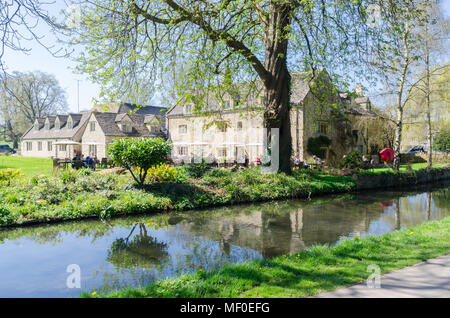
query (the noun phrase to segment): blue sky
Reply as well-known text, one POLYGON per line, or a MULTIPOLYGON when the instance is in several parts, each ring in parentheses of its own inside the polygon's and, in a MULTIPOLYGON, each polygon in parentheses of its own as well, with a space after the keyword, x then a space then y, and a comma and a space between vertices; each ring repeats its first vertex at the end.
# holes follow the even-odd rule
MULTIPOLYGON (((22 42, 24 46, 32 50, 28 53, 6 50, 4 59, 8 72, 19 71, 23 72, 39 70, 55 75, 60 84, 66 91, 70 111, 77 111, 78 106, 77 85, 77 81, 79 80, 80 89, 79 100, 81 110, 91 108, 93 99, 98 97, 100 90, 98 86, 92 83, 83 75, 76 74, 72 71, 76 66, 76 62, 66 58, 58 58, 53 56, 44 48, 35 42, 31 41, 29 42, 22 42)), ((44 25, 38 26, 38 33, 43 36, 42 41, 48 45, 55 44, 55 37, 50 33, 48 28, 44 25)), ((51 14, 56 15, 67 6, 62 0, 57 0, 49 9, 51 14)), ((450 0, 443 0, 442 7, 447 17, 450 17, 450 0)), ((153 104, 158 104, 157 99, 153 104)), ((158 105, 159 106, 171 106, 169 105, 158 105)))

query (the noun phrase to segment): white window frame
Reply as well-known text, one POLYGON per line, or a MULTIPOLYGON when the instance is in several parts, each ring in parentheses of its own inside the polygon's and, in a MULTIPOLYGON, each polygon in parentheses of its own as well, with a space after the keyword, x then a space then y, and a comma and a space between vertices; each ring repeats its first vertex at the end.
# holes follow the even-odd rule
POLYGON ((181 124, 183 125, 179 125, 178 127, 179 131, 179 134, 187 134, 187 125, 185 124, 181 124))
POLYGON ((186 146, 178 146, 177 152, 179 156, 187 156, 188 154, 188 147, 186 146))

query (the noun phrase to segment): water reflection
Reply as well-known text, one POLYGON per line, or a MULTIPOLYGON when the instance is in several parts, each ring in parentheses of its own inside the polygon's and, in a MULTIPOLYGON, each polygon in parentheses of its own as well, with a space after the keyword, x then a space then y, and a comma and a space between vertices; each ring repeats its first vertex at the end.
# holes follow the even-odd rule
POLYGON ((115 219, 108 222, 93 221, 75 222, 56 225, 14 229, 0 231, 0 297, 22 297, 77 296, 81 290, 68 289, 65 285, 67 276, 66 267, 70 264, 78 264, 82 269, 82 289, 110 289, 130 285, 137 285, 200 269, 210 270, 227 263, 239 262, 256 258, 267 258, 298 251, 314 244, 336 244, 349 237, 383 233, 424 222, 450 216, 450 205, 448 183, 438 189, 424 188, 406 192, 377 192, 349 195, 307 202, 294 200, 186 213, 115 219))

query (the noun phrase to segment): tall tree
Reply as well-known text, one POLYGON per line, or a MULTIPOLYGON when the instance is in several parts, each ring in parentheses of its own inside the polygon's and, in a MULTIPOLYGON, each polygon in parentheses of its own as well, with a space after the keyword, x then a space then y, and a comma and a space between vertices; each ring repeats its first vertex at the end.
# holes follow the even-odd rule
POLYGON ((386 95, 390 95, 395 96, 395 106, 396 110, 395 125, 394 159, 393 168, 398 171, 400 165, 400 155, 402 140, 405 106, 411 99, 411 92, 415 85, 413 83, 414 75, 413 71, 418 62, 421 53, 420 48, 421 37, 417 31, 418 27, 424 25, 427 17, 426 12, 427 6, 426 1, 414 0, 409 0, 405 1, 387 1, 378 8, 383 12, 381 26, 384 26, 385 32, 379 34, 379 39, 375 48, 371 63, 385 83, 387 91, 386 95))
POLYGON ((82 63, 79 70, 90 74, 92 79, 103 86, 103 95, 113 99, 128 95, 131 99, 152 92, 163 77, 173 69, 181 70, 180 64, 184 65, 182 74, 177 74, 176 92, 180 98, 187 95, 203 94, 194 107, 195 111, 205 110, 207 106, 201 102, 209 99, 207 95, 221 87, 227 90, 243 82, 260 83, 253 88, 261 88, 264 99, 264 127, 269 128, 279 128, 279 171, 290 173, 291 142, 289 112, 290 102, 291 72, 301 70, 311 70, 314 77, 316 70, 326 67, 337 72, 348 73, 347 65, 358 62, 362 55, 362 49, 374 42, 367 39, 377 32, 369 33, 366 24, 370 6, 383 0, 258 0, 238 1, 222 0, 155 0, 151 1, 133 0, 96 0, 88 1, 78 0, 80 23, 72 31, 72 43, 83 45, 83 52, 79 58, 82 63))
POLYGON ((440 1, 432 1, 433 5, 429 10, 429 14, 426 21, 419 31, 424 39, 423 52, 424 54, 423 63, 425 67, 425 78, 423 82, 423 88, 419 86, 425 95, 427 136, 428 151, 427 160, 427 171, 430 171, 432 164, 432 117, 431 111, 432 77, 442 69, 438 67, 432 68, 431 60, 434 54, 442 48, 445 42, 444 38, 448 35, 449 27, 449 22, 444 20, 440 14, 439 16, 439 8, 437 7, 440 1))
POLYGON ((27 125, 32 124, 37 118, 57 113, 66 112, 68 108, 65 91, 60 86, 58 82, 54 76, 50 74, 37 71, 25 73, 15 72, 10 76, 4 80, 1 89, 1 95, 4 102, 2 107, 5 108, 4 118, 6 118, 6 111, 10 114, 21 114, 27 125))

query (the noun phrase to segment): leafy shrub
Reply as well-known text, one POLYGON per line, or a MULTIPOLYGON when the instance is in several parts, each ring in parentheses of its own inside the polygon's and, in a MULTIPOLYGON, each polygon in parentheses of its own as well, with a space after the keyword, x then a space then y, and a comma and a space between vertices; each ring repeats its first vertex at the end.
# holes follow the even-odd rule
POLYGON ((444 130, 439 132, 435 135, 434 140, 433 149, 438 151, 450 153, 450 130, 444 130))
POLYGON ((0 169, 0 184, 5 184, 8 186, 10 186, 12 181, 17 178, 19 178, 23 176, 20 169, 19 170, 7 169, 0 169))
POLYGON ((84 176, 90 176, 92 174, 92 170, 90 169, 83 168, 83 169, 78 170, 78 174, 84 176))
POLYGON ((339 160, 338 165, 340 169, 344 168, 351 169, 356 169, 362 167, 363 163, 361 156, 358 152, 354 151, 339 160))
POLYGON ((203 176, 204 174, 210 170, 211 170, 211 167, 206 164, 207 163, 203 161, 200 163, 190 163, 184 166, 183 167, 185 172, 187 176, 195 178, 199 178, 203 176))
POLYGON ((2 207, 0 207, 0 225, 8 225, 12 223, 13 221, 13 217, 10 212, 6 208, 2 207))
POLYGON ((108 153, 110 154, 114 163, 129 170, 134 180, 141 186, 143 186, 145 182, 148 170, 152 167, 166 162, 172 147, 171 143, 161 138, 147 138, 141 137, 139 138, 121 138, 112 142, 108 149, 108 153))
POLYGON ((166 164, 161 164, 150 168, 147 172, 147 177, 150 182, 181 182, 186 178, 183 178, 183 173, 179 170, 166 164))
POLYGON ((64 184, 74 183, 77 179, 78 175, 76 170, 68 169, 67 170, 63 170, 60 175, 60 178, 64 184))

